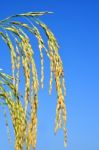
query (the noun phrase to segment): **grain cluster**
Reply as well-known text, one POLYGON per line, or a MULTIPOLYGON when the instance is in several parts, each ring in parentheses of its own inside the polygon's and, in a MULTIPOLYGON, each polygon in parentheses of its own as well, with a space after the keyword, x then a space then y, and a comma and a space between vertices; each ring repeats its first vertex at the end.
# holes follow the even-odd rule
MULTIPOLYGON (((65 100, 66 92, 64 74, 63 65, 58 50, 59 50, 59 46, 55 37, 51 30, 47 26, 47 25, 40 21, 38 17, 49 13, 47 12, 30 12, 24 14, 14 15, 5 19, 5 20, 0 21, 0 35, 9 48, 11 56, 12 72, 12 76, 5 74, 0 71, 0 99, 1 101, 0 106, 6 104, 9 110, 11 117, 15 135, 15 150, 22 150, 25 144, 27 150, 33 149, 36 147, 37 141, 37 127, 38 119, 37 115, 38 109, 38 97, 39 89, 44 87, 45 72, 44 67, 44 52, 48 58, 50 62, 50 71, 49 92, 50 95, 52 90, 53 85, 53 81, 55 80, 57 96, 56 116, 55 123, 55 134, 59 128, 63 128, 64 134, 64 142, 65 146, 67 143, 66 120, 67 119, 66 114, 66 109, 65 100), (38 75, 38 70, 35 61, 34 57, 35 53, 33 46, 31 43, 29 36, 27 32, 33 34, 36 39, 38 43, 38 49, 40 54, 41 72, 40 82, 39 80, 38 75), (23 72, 25 81, 24 92, 24 96, 22 96, 19 90, 21 74, 20 71, 23 67, 23 72), (44 32, 47 39, 47 44, 44 40, 41 33, 44 32), (22 22, 17 19, 22 18, 26 21, 22 21, 22 22), (24 106, 23 104, 24 101, 24 106)), ((6 114, 4 110, 4 115, 6 118, 6 114)), ((7 129, 8 128, 8 124, 6 120, 7 129)))

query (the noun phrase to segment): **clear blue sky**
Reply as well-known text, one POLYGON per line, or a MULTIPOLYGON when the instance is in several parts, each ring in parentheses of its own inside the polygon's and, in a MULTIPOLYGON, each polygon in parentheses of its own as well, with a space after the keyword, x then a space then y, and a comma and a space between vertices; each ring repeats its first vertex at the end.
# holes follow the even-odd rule
MULTIPOLYGON (((53 31, 61 47, 60 50, 60 54, 63 61, 66 81, 67 91, 66 103, 67 107, 68 117, 67 127, 68 131, 68 145, 67 150, 99 150, 99 1, 97 0, 35 0, 0 0, 0 20, 8 16, 13 14, 26 12, 31 11, 44 11, 46 10, 55 12, 53 13, 55 14, 42 17, 41 16, 41 20, 45 21, 53 31)), ((65 150, 63 143, 63 132, 61 131, 58 132, 57 136, 54 136, 53 129, 54 131, 54 124, 56 101, 56 97, 55 88, 53 89, 52 96, 48 96, 48 77, 49 72, 47 72, 47 66, 45 63, 46 73, 46 77, 45 86, 44 90, 40 90, 39 101, 39 110, 38 115, 39 119, 38 132, 38 137, 37 150, 65 150)), ((0 109, 0 150, 13 150, 13 144, 12 146, 8 144, 6 130, 5 126, 5 121, 3 118, 2 112, 0 109)), ((7 72, 9 71, 9 64, 8 60, 9 53, 5 49, 5 47, 0 38, 0 51, 2 51, 2 54, 0 58, 0 64, 3 69, 7 72), (3 52, 7 52, 6 54, 3 52)))

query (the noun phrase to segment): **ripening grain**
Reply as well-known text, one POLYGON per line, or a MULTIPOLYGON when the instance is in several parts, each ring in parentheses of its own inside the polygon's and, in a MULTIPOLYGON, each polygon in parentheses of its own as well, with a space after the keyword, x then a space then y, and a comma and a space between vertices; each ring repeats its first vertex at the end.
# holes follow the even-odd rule
MULTIPOLYGON (((27 150, 30 150, 30 147, 34 148, 36 147, 37 139, 37 127, 38 119, 37 115, 38 109, 38 95, 39 89, 44 87, 44 57, 43 53, 45 50, 47 56, 50 61, 50 73, 49 90, 49 94, 51 94, 53 81, 55 79, 57 95, 56 117, 55 122, 55 134, 59 128, 62 128, 64 132, 64 143, 66 146, 67 142, 66 122, 66 118, 67 120, 66 113, 65 99, 66 91, 63 66, 58 50, 59 50, 59 46, 56 39, 54 35, 48 27, 42 22, 35 18, 49 13, 47 12, 28 12, 30 13, 15 15, 7 18, 7 19, 0 21, 0 29, 4 29, 0 31, 0 35, 9 48, 11 56, 12 70, 12 77, 8 76, 10 75, 5 74, 0 71, 0 93, 1 105, 3 105, 5 101, 9 109, 12 120, 13 128, 14 126, 15 140, 15 150, 22 150, 25 143, 26 145, 27 150), (41 68, 40 67, 41 71, 40 81, 39 82, 38 75, 38 71, 35 63, 34 56, 34 50, 32 45, 31 45, 29 36, 25 33, 25 29, 26 30, 31 33, 37 39, 38 43, 38 49, 40 54, 41 68), (23 100, 25 104, 25 106, 23 106, 20 99, 21 95, 19 89, 20 81, 19 83, 20 73, 20 67, 23 67, 25 82, 24 93, 23 100), (45 45, 45 43, 41 34, 41 30, 45 32, 45 34, 47 37, 47 49, 45 45), (27 21, 27 23, 26 23, 19 21, 15 21, 15 18, 22 18, 20 17, 25 17, 27 21), (11 39, 11 35, 15 41, 14 45, 11 39), (32 107, 30 108, 32 109, 28 110, 28 106, 32 107), (6 85, 9 89, 10 90, 6 90, 6 85)), ((8 125, 6 120, 7 127, 8 129, 8 125)), ((6 116, 6 113, 3 114, 6 116)))

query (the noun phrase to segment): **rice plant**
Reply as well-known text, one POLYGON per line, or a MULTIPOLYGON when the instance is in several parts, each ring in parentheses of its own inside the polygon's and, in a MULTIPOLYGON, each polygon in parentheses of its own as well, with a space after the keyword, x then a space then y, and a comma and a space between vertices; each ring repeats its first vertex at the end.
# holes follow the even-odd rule
POLYGON ((50 30, 46 24, 39 20, 39 17, 46 14, 50 14, 52 12, 30 12, 28 13, 20 14, 11 16, 5 19, 0 21, 0 35, 5 43, 8 47, 10 51, 11 57, 12 72, 12 76, 2 73, 2 71, 0 68, 0 106, 6 104, 9 110, 12 122, 14 128, 15 138, 15 150, 22 150, 25 144, 27 150, 30 150, 30 147, 36 148, 37 138, 37 127, 38 119, 37 115, 38 109, 38 97, 39 89, 44 87, 44 54, 45 52, 50 62, 50 73, 49 90, 49 94, 51 94, 53 80, 55 80, 57 95, 56 117, 55 122, 55 134, 59 128, 62 128, 64 132, 64 144, 67 145, 66 126, 66 109, 65 102, 66 90, 65 85, 63 65, 58 50, 59 50, 59 46, 55 37, 51 30, 50 30), (39 80, 37 67, 34 58, 34 52, 33 45, 31 44, 29 35, 27 32, 32 34, 36 39, 38 43, 38 48, 40 55, 41 68, 41 72, 40 81, 39 80), (24 74, 25 80, 25 86, 24 88, 25 94, 26 95, 22 96, 19 90, 20 81, 20 69, 22 66, 24 74), (47 44, 42 36, 42 32, 43 30, 47 39, 47 44), (25 105, 22 105, 21 99, 24 101, 25 105), (27 107, 30 106, 30 109, 27 107))

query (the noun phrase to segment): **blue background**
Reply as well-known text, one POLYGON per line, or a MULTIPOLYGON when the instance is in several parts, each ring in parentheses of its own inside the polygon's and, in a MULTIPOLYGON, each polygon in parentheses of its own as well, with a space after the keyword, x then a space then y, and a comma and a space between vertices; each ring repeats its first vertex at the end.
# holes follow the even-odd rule
MULTIPOLYGON (((59 0, 4 0, 2 1, 0 0, 0 20, 10 15, 20 13, 31 11, 44 11, 46 10, 55 12, 54 14, 41 17, 41 21, 42 20, 51 28, 60 44, 60 54, 63 62, 65 74, 67 93, 66 101, 68 116, 67 122, 68 138, 68 145, 67 150, 99 150, 99 1, 95 0, 59 0)), ((65 150, 63 143, 63 132, 60 130, 56 136, 54 136, 54 125, 55 113, 56 101, 57 97, 55 91, 55 87, 53 87, 52 96, 48 96, 48 88, 49 72, 47 71, 49 66, 46 62, 45 65, 46 73, 44 90, 40 90, 39 99, 39 104, 38 119, 39 117, 38 133, 37 150, 65 150)), ((13 144, 9 145, 7 137, 6 129, 5 124, 5 119, 3 118, 2 109, 0 109, 0 150, 13 150, 14 139, 12 139, 12 143, 13 144)), ((10 56, 6 48, 0 38, 0 66, 4 71, 8 73, 10 68, 9 69, 10 56)), ((9 122, 11 121, 9 118, 9 122)))

